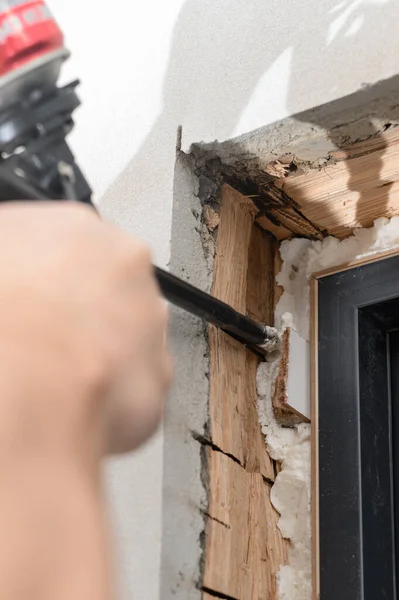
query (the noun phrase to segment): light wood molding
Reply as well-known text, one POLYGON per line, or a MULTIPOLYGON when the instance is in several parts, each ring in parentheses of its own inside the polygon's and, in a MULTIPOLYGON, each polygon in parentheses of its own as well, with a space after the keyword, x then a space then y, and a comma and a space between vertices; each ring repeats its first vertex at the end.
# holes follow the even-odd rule
POLYGON ((316 279, 312 278, 310 284, 310 313, 311 317, 310 330, 311 356, 311 389, 311 473, 312 483, 311 487, 312 551, 312 582, 313 600, 319 600, 320 592, 319 535, 319 479, 318 475, 319 469, 318 449, 319 445, 318 440, 318 283, 316 279))

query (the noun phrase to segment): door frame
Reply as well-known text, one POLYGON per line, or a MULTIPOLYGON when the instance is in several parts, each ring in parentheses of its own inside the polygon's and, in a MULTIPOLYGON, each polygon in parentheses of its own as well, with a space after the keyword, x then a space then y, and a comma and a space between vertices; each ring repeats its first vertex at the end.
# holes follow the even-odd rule
MULTIPOLYGON (((385 332, 399 327, 399 317, 388 313, 382 306, 399 298, 399 248, 314 274, 311 279, 311 373, 312 469, 312 540, 313 598, 323 600, 339 597, 343 600, 368 600, 368 585, 365 596, 364 582, 368 575, 364 570, 364 562, 368 567, 370 556, 365 557, 363 542, 371 533, 363 529, 380 517, 380 512, 364 521, 360 517, 364 505, 367 512, 367 502, 362 498, 366 460, 373 462, 373 455, 361 446, 363 427, 367 427, 369 415, 361 416, 367 401, 364 388, 371 389, 375 383, 373 369, 366 369, 372 387, 363 385, 364 377, 359 377, 359 370, 365 360, 364 339, 359 347, 359 321, 363 322, 361 334, 370 317, 372 327, 376 318, 385 332), (380 317, 372 314, 374 307, 382 312, 380 317), (392 276, 397 271, 398 277, 392 276)), ((375 344, 377 334, 372 333, 366 338, 375 344)), ((380 465, 384 466, 386 457, 382 456, 380 465)), ((374 403, 369 401, 368 406, 375 410, 374 403)), ((385 416, 373 415, 381 419, 385 423, 385 416)), ((390 503, 393 511, 393 496, 390 503)), ((385 571, 381 578, 388 576, 385 571)))

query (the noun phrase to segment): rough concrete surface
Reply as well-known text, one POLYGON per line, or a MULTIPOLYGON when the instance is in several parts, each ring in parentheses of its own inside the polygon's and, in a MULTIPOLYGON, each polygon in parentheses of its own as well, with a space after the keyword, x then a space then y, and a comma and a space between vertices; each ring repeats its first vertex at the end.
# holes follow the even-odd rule
POLYGON ((319 167, 322 161, 328 160, 329 152, 338 148, 342 148, 352 142, 363 140, 381 133, 394 124, 399 123, 399 74, 391 78, 363 88, 357 92, 334 101, 300 113, 236 138, 222 142, 192 144, 191 151, 195 159, 196 168, 199 172, 204 165, 213 159, 220 159, 223 164, 233 166, 238 164, 255 162, 261 167, 280 156, 289 153, 295 154, 297 163, 304 163, 311 167, 319 167))
MULTIPOLYGON (((161 574, 161 600, 199 600, 201 596, 200 586, 200 567, 202 554, 201 539, 204 528, 203 512, 206 508, 207 498, 201 478, 201 445, 192 435, 203 435, 208 418, 209 384, 207 374, 209 370, 208 350, 205 335, 206 328, 200 320, 178 309, 172 309, 171 324, 171 349, 175 362, 175 384, 167 403, 164 427, 163 472, 163 511, 161 574)), ((170 271, 205 291, 210 286, 210 273, 205 259, 200 236, 200 203, 196 195, 196 180, 192 174, 189 157, 179 153, 176 164, 170 271)))

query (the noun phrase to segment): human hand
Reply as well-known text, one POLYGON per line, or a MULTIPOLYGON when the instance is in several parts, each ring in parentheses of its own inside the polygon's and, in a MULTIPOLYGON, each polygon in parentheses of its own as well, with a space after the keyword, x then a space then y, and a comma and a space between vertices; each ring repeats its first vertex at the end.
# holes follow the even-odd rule
MULTIPOLYGON (((3 369, 14 398, 16 387, 25 393, 26 402, 35 403, 34 412, 30 406, 25 414, 35 414, 35 419, 42 419, 41 430, 57 435, 57 427, 81 428, 82 436, 93 434, 93 444, 100 444, 105 452, 113 453, 131 450, 143 443, 156 429, 162 414, 162 401, 171 379, 171 363, 166 347, 167 310, 157 288, 148 249, 141 243, 100 220, 92 209, 72 203, 3 204, 0 208, 0 238, 3 261, 0 270, 0 349, 3 369)), ((17 410, 25 410, 20 401, 17 410)))

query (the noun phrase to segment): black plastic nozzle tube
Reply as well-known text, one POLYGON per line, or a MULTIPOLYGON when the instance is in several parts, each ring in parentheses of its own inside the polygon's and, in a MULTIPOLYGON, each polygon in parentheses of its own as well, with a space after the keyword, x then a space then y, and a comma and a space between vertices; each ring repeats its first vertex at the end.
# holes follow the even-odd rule
POLYGON ((263 326, 237 311, 227 304, 169 273, 155 266, 155 273, 164 297, 173 304, 198 317, 216 326, 258 353, 263 354, 277 346, 279 341, 277 332, 271 328, 263 326))

